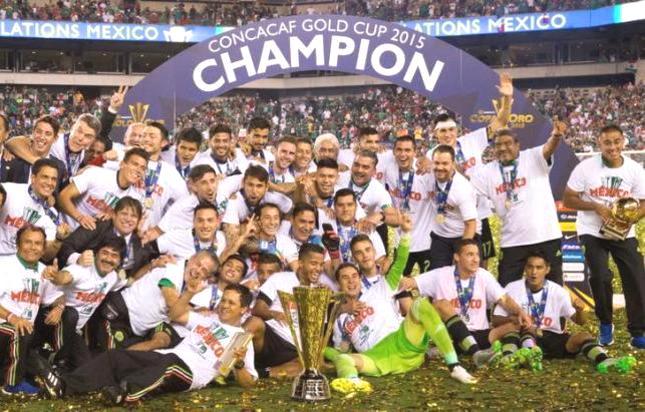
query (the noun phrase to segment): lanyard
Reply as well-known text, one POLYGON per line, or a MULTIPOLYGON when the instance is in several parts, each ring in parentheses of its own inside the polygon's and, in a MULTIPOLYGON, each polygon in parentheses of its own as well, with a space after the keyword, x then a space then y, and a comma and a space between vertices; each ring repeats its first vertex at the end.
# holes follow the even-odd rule
POLYGON ((199 240, 195 233, 194 229, 193 231, 193 236, 195 251, 196 253, 201 251, 203 250, 207 250, 212 253, 215 253, 217 249, 217 246, 214 240, 211 244, 208 248, 202 248, 199 240))
POLYGON ((252 150, 251 152, 251 156, 256 158, 259 157, 263 159, 263 160, 267 160, 265 158, 264 150, 260 150, 258 151, 252 150))
POLYGON ((517 159, 512 161, 512 168, 509 174, 508 173, 509 177, 507 179, 507 174, 504 170, 504 166, 499 162, 499 167, 503 182, 506 194, 506 198, 507 202, 512 202, 510 201, 516 200, 517 196, 514 192, 515 182, 517 177, 518 161, 517 159))
POLYGON ((529 308, 532 317, 535 322, 537 327, 539 328, 542 322, 546 305, 548 294, 548 289, 546 285, 544 286, 539 304, 536 303, 533 297, 533 294, 527 284, 526 289, 528 301, 529 308))
POLYGON ((145 191, 146 199, 150 199, 154 192, 160 175, 161 167, 161 161, 158 161, 155 171, 151 173, 152 169, 148 169, 147 175, 145 179, 145 191))
POLYGON ((462 166, 466 163, 466 159, 462 149, 461 143, 457 140, 456 142, 455 153, 455 157, 456 163, 462 166))
POLYGON ((72 177, 79 166, 80 153, 72 153, 68 146, 69 140, 69 135, 65 133, 64 138, 65 165, 68 173, 68 178, 72 177))
POLYGON ((338 220, 336 220, 338 234, 340 238, 340 244, 341 254, 344 262, 351 262, 351 254, 350 247, 351 239, 358 234, 357 229, 352 225, 346 233, 345 230, 338 220))
POLYGON ((353 183, 352 179, 350 179, 349 183, 348 188, 352 190, 355 194, 357 200, 359 203, 364 193, 369 186, 369 182, 363 187, 358 186, 353 183))
POLYGON ((218 170, 219 174, 222 174, 226 176, 230 176, 231 170, 230 166, 228 161, 221 162, 218 158, 217 159, 213 153, 211 153, 211 157, 213 160, 218 170), (225 173, 224 170, 223 172, 220 165, 225 165, 226 167, 225 173))
POLYGON ((179 158, 177 154, 175 154, 175 163, 176 169, 182 177, 182 178, 186 179, 188 176, 191 170, 190 163, 184 168, 182 168, 179 158))
POLYGON ((438 214, 445 214, 448 196, 450 191, 453 180, 451 179, 445 184, 445 189, 441 189, 439 185, 438 181, 435 180, 435 190, 436 194, 437 210, 438 214))
POLYGON ((209 308, 211 311, 214 310, 217 305, 219 290, 217 284, 213 284, 211 287, 211 297, 209 303, 209 308))
MULTIPOLYGON (((52 211, 48 203, 43 199, 37 196, 33 190, 31 184, 28 188, 28 193, 33 201, 39 205, 43 210, 46 215, 57 225, 60 224, 60 216, 52 211)), ((34 224, 41 216, 30 216, 26 219, 29 223, 34 224), (32 222, 29 218, 35 219, 32 222)))
POLYGON ((252 205, 247 199, 243 189, 239 191, 241 193, 246 206, 249 211, 248 216, 249 217, 256 213, 255 212, 255 211, 258 205, 252 205))
POLYGON ((403 177, 403 173, 399 168, 399 179, 398 184, 399 194, 403 199, 403 203, 402 208, 409 211, 409 199, 411 192, 413 184, 414 176, 414 171, 410 169, 408 178, 404 180, 403 177))
POLYGON ((270 163, 269 161, 269 166, 268 170, 269 176, 270 181, 275 184, 281 183, 285 183, 286 178, 284 174, 280 175, 280 182, 276 176, 273 166, 274 166, 274 162, 272 160, 270 163))
POLYGON ((468 285, 464 290, 457 268, 455 268, 454 276, 457 290, 458 298, 460 305, 460 313, 462 317, 469 321, 469 317, 467 313, 470 306, 470 302, 473 296, 475 279, 475 273, 470 277, 468 285))

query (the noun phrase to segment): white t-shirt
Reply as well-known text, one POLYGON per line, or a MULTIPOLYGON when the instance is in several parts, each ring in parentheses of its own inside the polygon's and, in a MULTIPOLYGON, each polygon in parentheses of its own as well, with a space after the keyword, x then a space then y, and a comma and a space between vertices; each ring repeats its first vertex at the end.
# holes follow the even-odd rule
MULTIPOLYGON (((16 254, 12 255, 0 256, 0 266, 4 272, 3 279, 0 283, 0 305, 15 315, 28 320, 33 324, 36 318, 40 305, 51 305, 56 299, 62 295, 61 291, 49 281, 42 278, 42 273, 46 266, 39 261, 35 269, 25 267, 21 262, 16 254)), ((0 323, 6 322, 5 319, 0 318, 0 323)))
MULTIPOLYGON (((603 204, 608 207, 616 200, 620 198, 633 197, 639 200, 645 199, 645 171, 641 165, 628 157, 623 155, 624 162, 621 167, 613 168, 604 166, 600 154, 580 162, 571 173, 567 186, 576 192, 582 193, 581 199, 587 201, 603 204)), ((598 232, 602 225, 602 218, 593 211, 577 211, 577 235, 590 235, 601 238, 606 238, 598 232)), ((629 230, 628 237, 635 237, 635 225, 629 230)))
POLYGON ((7 193, 7 198, 3 208, 0 211, 0 255, 11 255, 17 252, 16 237, 18 230, 27 224, 31 224, 36 226, 41 227, 45 230, 47 240, 52 240, 55 238, 57 226, 50 216, 54 216, 58 219, 59 214, 57 210, 41 202, 37 202, 30 196, 29 191, 30 185, 26 184, 10 183, 2 183, 7 193))
MULTIPOLYGON (((570 319, 576 312, 573 306, 568 292, 561 286, 549 280, 545 280, 545 284, 542 290, 532 294, 534 304, 541 305, 543 294, 546 290, 547 296, 544 311, 541 315, 540 329, 546 330, 560 334, 564 332, 561 326, 560 317, 570 319)), ((505 288, 506 293, 528 314, 533 317, 533 321, 537 326, 537 320, 534 316, 530 308, 525 279, 521 279, 510 283, 505 288)), ((508 312, 498 304, 494 311, 494 315, 505 316, 509 316, 508 312)))
POLYGON ((430 195, 433 189, 430 174, 416 175, 414 169, 409 173, 404 173, 402 177, 396 161, 384 171, 384 181, 396 208, 405 209, 405 188, 411 178, 412 184, 407 203, 408 209, 413 225, 411 236, 412 240, 410 248, 411 253, 430 249, 431 241, 430 235, 432 215, 432 204, 430 200, 430 195))
MULTIPOLYGON (((475 190, 467 179, 461 174, 456 172, 453 177, 451 186, 449 190, 443 215, 444 219, 442 223, 437 222, 438 210, 438 193, 436 189, 437 184, 442 190, 446 190, 446 182, 440 184, 431 174, 430 183, 432 190, 430 198, 432 203, 432 211, 431 228, 432 232, 439 236, 446 238, 457 238, 463 235, 465 226, 464 222, 473 219, 477 220, 478 215, 476 206, 477 200, 475 190)), ((478 232, 481 232, 481 223, 477 221, 478 232)))
MULTIPOLYGON (((157 170, 159 170, 157 182, 148 190, 151 190, 152 207, 149 209, 145 207, 145 199, 144 202, 144 213, 148 214, 145 226, 146 228, 153 227, 160 221, 164 213, 171 203, 189 195, 185 180, 181 176, 174 167, 162 161, 158 162, 149 160, 146 178, 151 183, 155 180, 148 176, 156 175, 157 170)), ((149 189, 145 188, 143 181, 137 186, 145 192, 149 189)))
POLYGON ((358 187, 351 182, 351 176, 348 178, 339 177, 339 186, 342 187, 349 188, 354 191, 358 202, 368 215, 372 213, 379 212, 387 208, 392 206, 392 199, 382 183, 373 178, 370 181, 365 187, 358 187))
MULTIPOLYGON (((174 229, 161 235, 156 241, 160 254, 169 254, 181 259, 186 259, 198 252, 195 246, 195 238, 191 229, 174 229)), ((215 240, 212 244, 206 242, 198 241, 199 246, 199 250, 208 249, 212 247, 215 254, 219 257, 226 248, 226 241, 224 233, 218 230, 215 234, 215 240)))
MULTIPOLYGON (((225 324, 214 314, 208 316, 190 311, 186 327, 191 331, 177 346, 171 349, 157 350, 157 352, 166 354, 171 353, 179 357, 189 368, 192 373, 192 382, 189 390, 201 389, 206 386, 215 378, 220 375, 219 368, 219 360, 232 340, 236 333, 245 333, 241 327, 225 324)), ((254 349, 251 341, 249 343, 244 361, 244 369, 257 380, 258 375, 254 365, 254 349)))
POLYGON ((62 269, 72 275, 72 283, 61 287, 65 295, 66 306, 74 308, 78 313, 79 318, 76 327, 77 330, 81 330, 104 299, 109 292, 118 290, 126 286, 126 282, 119 278, 118 274, 114 271, 102 276, 98 273, 94 264, 88 267, 77 265, 72 265, 62 269))
POLYGON ((181 293, 184 280, 184 270, 186 262, 181 260, 173 264, 169 264, 161 268, 155 268, 121 292, 129 313, 130 325, 134 333, 139 336, 143 336, 162 322, 169 322, 168 313, 168 309, 159 284, 162 279, 167 279, 171 282, 178 293, 181 293))
MULTIPOLYGON (((467 326, 469 330, 485 330, 490 328, 487 316, 487 309, 495 304, 505 294, 504 290, 490 272, 480 268, 473 276, 475 277, 472 296, 466 314, 462 319, 467 326)), ((454 276, 456 266, 446 266, 419 275, 415 279, 421 294, 425 296, 429 296, 436 300, 447 300, 451 302, 457 313, 461 315, 461 308, 454 276)), ((463 292, 469 287, 470 279, 460 279, 463 292)))
MULTIPOLYGON (((284 313, 282 305, 278 295, 278 291, 293 293, 293 288, 300 285, 300 281, 294 272, 280 272, 272 274, 259 289, 260 295, 270 301, 269 310, 284 313)), ((294 344, 294 341, 289 326, 282 323, 274 319, 266 321, 266 325, 272 328, 274 332, 287 342, 294 344)), ((291 314, 294 321, 294 328, 298 333, 297 311, 294 307, 291 314)))
POLYGON ((248 167, 249 163, 247 159, 237 151, 235 159, 227 159, 227 162, 220 163, 211 155, 211 151, 209 150, 197 154, 191 165, 192 168, 198 165, 208 165, 212 167, 218 175, 230 176, 236 173, 243 174, 248 167))
POLYGON ((182 171, 178 170, 177 165, 176 151, 176 147, 174 145, 166 150, 162 151, 160 155, 160 159, 174 168, 184 179, 188 179, 188 176, 193 165, 193 163, 197 155, 195 157, 191 163, 187 166, 181 167, 182 171))
MULTIPOLYGON (((75 202, 79 212, 93 217, 102 212, 106 212, 113 210, 119 200, 125 196, 129 196, 140 201, 144 199, 144 194, 143 190, 132 185, 125 189, 120 188, 117 181, 117 171, 107 169, 93 166, 89 166, 79 174, 70 179, 74 184, 81 195, 75 202)), ((68 217, 67 222, 74 230, 80 225, 73 219, 68 217)))
POLYGON ((343 313, 339 316, 334 325, 333 338, 334 346, 338 349, 343 341, 349 342, 359 352, 365 352, 373 347, 384 338, 399 328, 402 318, 393 306, 394 293, 389 287, 386 281, 382 280, 376 282, 368 289, 364 289, 359 299, 366 307, 358 315, 343 313))
POLYGON ((518 164, 510 209, 506 207, 507 194, 506 190, 510 185, 510 178, 512 167, 504 167, 505 180, 500 171, 500 163, 496 161, 487 164, 471 177, 471 182, 477 191, 491 200, 498 216, 502 219, 501 244, 502 248, 535 244, 560 238, 562 236, 549 180, 549 172, 551 167, 542 154, 543 146, 538 146, 533 148, 521 151, 517 160, 518 164))
POLYGON ((166 211, 157 225, 163 232, 168 232, 174 229, 190 229, 193 227, 194 215, 194 209, 199 204, 199 200, 196 195, 191 193, 187 196, 180 199, 173 203, 166 211))

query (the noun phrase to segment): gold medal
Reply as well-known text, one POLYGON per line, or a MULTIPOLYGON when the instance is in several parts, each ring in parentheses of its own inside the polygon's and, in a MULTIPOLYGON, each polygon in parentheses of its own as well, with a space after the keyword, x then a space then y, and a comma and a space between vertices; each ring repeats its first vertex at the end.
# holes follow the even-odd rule
POLYGON ((147 209, 151 209, 153 205, 153 199, 151 197, 147 197, 144 201, 144 207, 147 209))
POLYGON ((536 336, 538 337, 542 337, 543 335, 543 333, 542 329, 538 328, 536 328, 536 336))
POLYGON ((511 200, 507 199, 506 199, 504 203, 507 210, 511 208, 512 204, 511 200))
POLYGON ((441 213, 439 214, 437 214, 436 219, 435 219, 437 223, 442 224, 445 222, 445 215, 441 213))

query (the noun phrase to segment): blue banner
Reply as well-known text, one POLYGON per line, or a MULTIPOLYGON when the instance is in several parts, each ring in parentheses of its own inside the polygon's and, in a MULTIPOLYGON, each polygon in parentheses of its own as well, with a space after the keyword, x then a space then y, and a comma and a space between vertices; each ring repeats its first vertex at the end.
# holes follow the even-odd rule
MULTIPOLYGON (((578 29, 645 20, 645 0, 636 2, 590 10, 507 15, 499 17, 490 16, 428 20, 419 20, 400 22, 401 25, 434 37, 441 37, 524 32, 578 29)), ((0 20, 0 37, 87 40, 193 43, 197 43, 216 35, 235 28, 220 26, 203 26, 189 25, 185 26, 146 24, 121 24, 15 20, 0 20)))
MULTIPOLYGON (((393 23, 358 17, 333 15, 303 15, 263 21, 231 30, 186 49, 151 72, 128 93, 120 117, 122 124, 149 119, 163 121, 172 129, 176 117, 210 99, 255 80, 293 72, 320 70, 366 75, 387 81, 420 94, 464 116, 466 128, 471 126, 470 115, 484 109, 489 110, 498 96, 499 76, 495 71, 458 48, 438 39, 393 23)), ((518 91, 514 92, 513 112, 522 114, 523 120, 530 119, 517 131, 523 147, 533 147, 543 143, 551 131, 551 123, 518 91)), ((559 145, 551 178, 552 186, 557 198, 561 194, 571 169, 577 164, 577 159, 568 145, 559 145)), ((114 139, 122 138, 115 133, 114 139)))

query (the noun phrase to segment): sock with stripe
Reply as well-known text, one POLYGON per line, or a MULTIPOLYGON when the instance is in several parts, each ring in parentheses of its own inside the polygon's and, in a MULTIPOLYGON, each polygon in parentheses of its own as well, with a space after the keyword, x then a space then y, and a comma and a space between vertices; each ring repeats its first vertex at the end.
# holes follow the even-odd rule
POLYGON ((475 339, 471 334, 465 324, 458 315, 455 315, 449 319, 445 323, 449 334, 453 341, 457 343, 466 355, 472 355, 480 349, 475 339))
POLYGON ((609 358, 604 348, 599 345, 596 341, 592 340, 588 340, 582 344, 580 352, 586 357, 597 365, 602 362, 609 358))
POLYGON ((502 355, 508 355, 512 354, 518 350, 520 343, 520 335, 516 332, 512 332, 505 335, 501 338, 502 350, 502 355))

